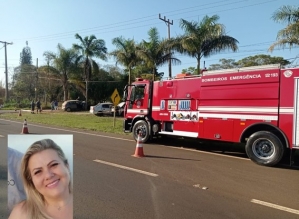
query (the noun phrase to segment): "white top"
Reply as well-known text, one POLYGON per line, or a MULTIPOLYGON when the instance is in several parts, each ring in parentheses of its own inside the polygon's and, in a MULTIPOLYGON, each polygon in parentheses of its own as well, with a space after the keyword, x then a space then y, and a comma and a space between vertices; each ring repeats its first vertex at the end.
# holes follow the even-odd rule
POLYGON ((9 215, 12 209, 13 209, 14 205, 26 199, 26 195, 24 189, 20 173, 21 158, 22 160, 23 155, 22 153, 14 149, 8 147, 8 205, 9 215))

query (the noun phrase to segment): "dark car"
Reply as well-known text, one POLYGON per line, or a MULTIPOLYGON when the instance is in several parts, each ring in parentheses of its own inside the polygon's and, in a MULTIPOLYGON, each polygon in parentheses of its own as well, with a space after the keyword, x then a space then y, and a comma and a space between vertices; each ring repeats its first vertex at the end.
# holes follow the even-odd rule
POLYGON ((63 102, 62 106, 62 110, 69 112, 72 111, 77 111, 84 110, 85 108, 84 102, 77 100, 68 100, 64 102, 63 102))

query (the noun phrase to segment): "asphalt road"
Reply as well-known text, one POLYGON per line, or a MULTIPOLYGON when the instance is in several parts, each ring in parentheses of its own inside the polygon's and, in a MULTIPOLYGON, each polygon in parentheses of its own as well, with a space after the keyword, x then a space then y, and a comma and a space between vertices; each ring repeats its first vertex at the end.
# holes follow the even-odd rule
MULTIPOLYGON (((74 134, 74 218, 86 219, 95 218, 145 219, 192 218, 254 218, 258 219, 271 218, 299 218, 299 170, 282 165, 274 168, 259 166, 248 160, 241 149, 226 147, 224 151, 206 142, 200 144, 183 140, 159 140, 152 144, 143 145, 144 152, 147 157, 137 158, 131 156, 135 150, 136 143, 131 140, 131 136, 124 136, 83 131, 79 130, 65 130, 58 127, 47 127, 31 124, 28 120, 28 129, 31 134, 74 134), (208 151, 213 146, 213 152, 208 151), (193 149, 198 147, 202 150, 193 149)), ((5 218, 6 191, 6 143, 8 134, 19 134, 23 123, 0 120, 0 149, 0 217, 5 218)))

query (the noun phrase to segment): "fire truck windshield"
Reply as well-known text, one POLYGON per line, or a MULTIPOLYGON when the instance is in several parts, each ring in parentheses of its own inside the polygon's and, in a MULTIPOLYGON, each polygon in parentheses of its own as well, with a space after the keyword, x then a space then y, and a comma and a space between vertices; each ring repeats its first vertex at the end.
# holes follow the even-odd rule
POLYGON ((140 85, 136 86, 133 86, 131 90, 130 98, 130 102, 131 100, 132 102, 138 99, 143 99, 144 97, 144 93, 145 85, 140 85))

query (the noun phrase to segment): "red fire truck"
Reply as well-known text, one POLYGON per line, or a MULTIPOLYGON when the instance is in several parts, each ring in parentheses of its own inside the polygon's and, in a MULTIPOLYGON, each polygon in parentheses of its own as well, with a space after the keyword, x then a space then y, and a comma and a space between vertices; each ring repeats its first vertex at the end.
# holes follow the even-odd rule
POLYGON ((234 69, 214 71, 204 71, 200 77, 186 74, 180 74, 174 79, 153 82, 148 80, 139 79, 124 88, 124 98, 126 102, 123 127, 125 132, 132 132, 136 141, 140 131, 142 136, 142 142, 146 142, 153 137, 159 135, 171 135, 231 142, 245 143, 245 150, 250 159, 260 165, 273 166, 281 160, 286 150, 290 150, 291 162, 293 162, 295 149, 299 149, 299 68, 282 68, 278 65, 269 65, 234 69))

